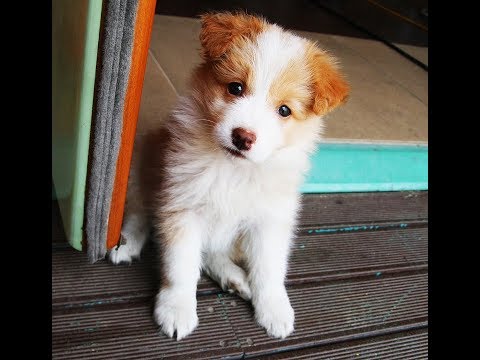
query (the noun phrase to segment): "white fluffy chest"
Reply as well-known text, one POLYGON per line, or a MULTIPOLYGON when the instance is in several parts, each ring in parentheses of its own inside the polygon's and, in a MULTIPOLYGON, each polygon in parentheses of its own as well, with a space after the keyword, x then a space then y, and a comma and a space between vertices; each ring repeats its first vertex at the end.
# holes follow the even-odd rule
POLYGON ((210 231, 210 236, 225 238, 230 234, 239 231, 241 227, 261 222, 266 218, 292 218, 297 210, 298 190, 302 176, 299 168, 269 164, 258 165, 252 164, 246 160, 225 158, 221 156, 201 156, 197 155, 196 159, 171 166, 170 176, 173 181, 169 191, 174 202, 174 206, 178 209, 189 209, 194 211, 204 218, 210 231))

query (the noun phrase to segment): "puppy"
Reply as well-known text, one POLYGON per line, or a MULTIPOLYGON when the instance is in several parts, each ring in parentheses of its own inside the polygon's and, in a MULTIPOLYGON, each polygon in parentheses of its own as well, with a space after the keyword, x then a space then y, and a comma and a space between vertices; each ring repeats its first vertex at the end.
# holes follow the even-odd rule
POLYGON ((315 150, 322 128, 322 116, 345 101, 350 88, 339 72, 334 58, 315 44, 261 18, 241 13, 211 13, 202 16, 200 38, 203 63, 194 70, 188 95, 180 99, 178 105, 160 130, 137 136, 130 177, 122 233, 122 245, 110 252, 109 257, 113 263, 128 262, 139 255, 152 223, 159 244, 162 272, 162 282, 156 300, 154 318, 168 336, 179 340, 190 334, 198 324, 196 309, 196 287, 202 269, 226 291, 234 291, 254 305, 256 321, 273 337, 284 338, 294 330, 294 313, 284 284, 290 247, 293 238, 300 198, 298 189, 309 166, 308 156, 315 150))

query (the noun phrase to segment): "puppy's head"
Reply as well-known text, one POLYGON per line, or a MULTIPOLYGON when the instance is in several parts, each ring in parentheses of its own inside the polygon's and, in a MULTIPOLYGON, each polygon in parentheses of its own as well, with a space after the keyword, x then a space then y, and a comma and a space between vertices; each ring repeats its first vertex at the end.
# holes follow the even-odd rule
POLYGON ((245 14, 218 13, 203 15, 200 38, 204 62, 195 70, 192 83, 193 96, 203 113, 205 127, 213 137, 212 141, 227 154, 259 163, 264 161, 277 151, 288 146, 311 146, 318 137, 321 125, 321 117, 345 101, 349 88, 337 68, 335 59, 314 44, 260 18, 245 14))

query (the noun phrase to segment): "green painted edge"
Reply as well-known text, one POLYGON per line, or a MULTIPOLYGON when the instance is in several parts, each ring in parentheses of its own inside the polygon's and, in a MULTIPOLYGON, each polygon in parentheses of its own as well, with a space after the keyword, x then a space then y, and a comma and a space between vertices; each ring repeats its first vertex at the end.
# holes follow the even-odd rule
POLYGON ((88 4, 88 11, 86 23, 85 48, 82 81, 83 85, 80 97, 80 102, 78 128, 78 135, 76 147, 76 152, 74 181, 72 191, 72 205, 71 224, 69 242, 74 249, 82 250, 83 228, 85 197, 86 183, 90 136, 94 93, 94 89, 98 46, 102 5, 102 0, 90 0, 88 4))
POLYGON ((386 191, 428 190, 428 146, 424 145, 365 143, 331 143, 321 143, 318 150, 311 157, 312 167, 300 189, 301 193, 363 192, 386 191))

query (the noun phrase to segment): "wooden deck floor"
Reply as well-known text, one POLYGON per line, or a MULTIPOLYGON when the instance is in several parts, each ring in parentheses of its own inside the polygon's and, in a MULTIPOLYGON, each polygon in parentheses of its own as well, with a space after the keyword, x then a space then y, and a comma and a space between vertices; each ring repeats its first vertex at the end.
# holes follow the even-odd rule
POLYGON ((159 359, 182 358, 201 359, 224 358, 318 359, 427 359, 428 295, 427 257, 428 225, 428 192, 394 192, 318 195, 305 195, 298 235, 293 247, 287 281, 287 287, 296 316, 294 334, 283 340, 270 339, 254 320, 251 306, 240 298, 223 292, 208 278, 203 277, 197 287, 199 326, 193 334, 178 343, 160 333, 152 318, 153 301, 157 288, 156 260, 152 253, 146 252, 141 261, 128 266, 114 266, 104 261, 92 265, 88 264, 86 255, 69 248, 54 231, 52 250, 52 350, 54 359, 159 359))

